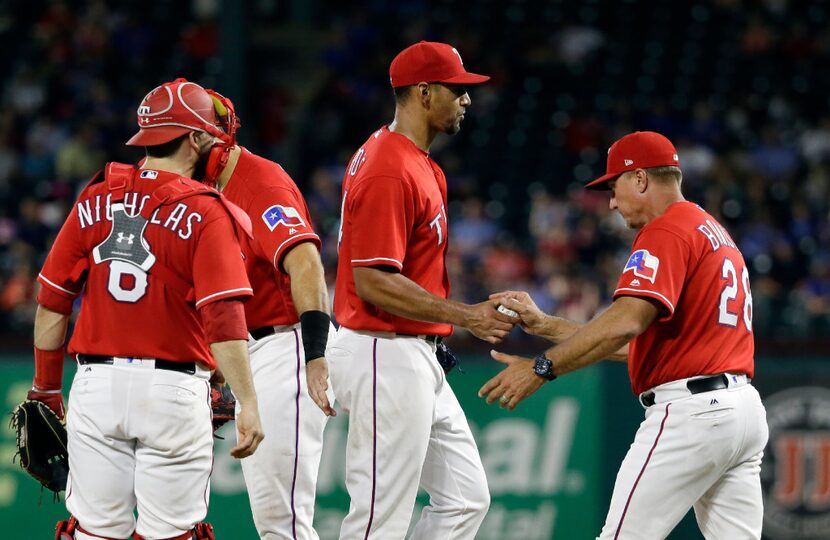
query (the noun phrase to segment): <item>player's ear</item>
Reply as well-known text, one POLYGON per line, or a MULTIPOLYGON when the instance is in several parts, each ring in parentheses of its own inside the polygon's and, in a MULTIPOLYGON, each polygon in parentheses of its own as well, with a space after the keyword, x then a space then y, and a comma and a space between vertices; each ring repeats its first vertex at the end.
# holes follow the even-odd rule
POLYGON ((200 153, 200 139, 199 137, 202 132, 194 130, 191 130, 188 134, 186 141, 187 143, 194 152, 198 154, 200 153))
POLYGON ((431 94, 429 84, 425 82, 421 82, 416 86, 416 90, 418 97, 422 102, 425 106, 429 103, 431 94))
POLYGON ((648 187, 649 180, 648 175, 646 171, 642 169, 637 169, 635 172, 635 184, 639 193, 644 193, 648 187))

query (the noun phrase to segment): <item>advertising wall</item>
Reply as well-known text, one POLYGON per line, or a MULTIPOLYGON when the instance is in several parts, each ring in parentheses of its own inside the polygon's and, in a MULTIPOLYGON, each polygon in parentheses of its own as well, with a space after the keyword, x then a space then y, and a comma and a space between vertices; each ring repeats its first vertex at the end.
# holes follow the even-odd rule
MULTIPOLYGON (((467 361, 464 374, 454 372, 449 379, 467 413, 486 469, 493 503, 478 538, 484 540, 544 540, 552 538, 588 538, 583 531, 596 531, 603 516, 600 498, 600 400, 598 395, 601 382, 599 370, 590 370, 572 377, 568 385, 560 385, 525 402, 513 414, 485 404, 476 394, 481 385, 497 371, 496 367, 467 361)), ((24 474, 12 460, 15 449, 13 432, 3 423, 2 431, 0 469, 0 520, 4 525, 4 538, 48 538, 57 520, 65 516, 63 505, 54 503, 48 492, 41 495, 39 485, 24 474)), ((227 454, 233 442, 233 428, 228 424, 220 433, 226 440, 217 439, 209 519, 214 525, 219 539, 256 538, 239 463, 227 454)), ((316 515, 316 526, 322 540, 335 539, 348 507, 348 498, 343 479, 348 416, 341 413, 327 425, 325 450, 320 469, 316 515)), ((31 383, 32 364, 3 362, 0 366, 0 393, 7 411, 23 399, 31 383)), ((419 505, 427 504, 426 495, 420 494, 419 505)), ((67 379, 74 370, 68 363, 67 379)))
MULTIPOLYGON (((499 369, 495 364, 461 359, 466 373, 451 373, 450 381, 471 423, 487 473, 493 505, 477 538, 483 540, 594 539, 602 526, 616 471, 642 417, 642 410, 631 395, 624 366, 616 364, 602 365, 569 376, 547 386, 511 413, 478 399, 476 390, 499 369)), ((756 382, 768 409, 771 436, 762 471, 766 513, 765 534, 766 540, 817 540, 830 538, 830 362, 782 360, 759 361, 756 382)), ((15 451, 14 435, 5 421, 0 424, 0 519, 6 539, 52 539, 54 523, 66 516, 62 502, 56 502, 12 462, 15 451)), ((225 440, 217 439, 209 520, 215 525, 219 540, 256 538, 239 463, 228 455, 233 439, 232 424, 220 431, 225 440)), ((322 540, 336 539, 349 502, 343 479, 348 416, 342 413, 328 423, 318 486, 316 526, 322 540)), ((24 398, 31 382, 32 364, 22 357, 16 361, 0 361, 0 399, 6 412, 24 398)), ((679 540, 701 538, 690 515, 669 538, 679 540)), ((414 516, 428 500, 422 492, 414 516)), ((67 364, 67 389, 74 369, 67 364)))

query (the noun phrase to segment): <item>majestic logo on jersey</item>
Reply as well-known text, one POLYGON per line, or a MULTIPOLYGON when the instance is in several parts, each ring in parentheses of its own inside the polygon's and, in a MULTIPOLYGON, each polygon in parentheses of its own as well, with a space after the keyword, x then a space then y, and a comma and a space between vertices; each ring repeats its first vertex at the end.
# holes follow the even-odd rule
POLYGON ((660 261, 657 257, 650 254, 647 250, 641 249, 632 253, 624 268, 623 273, 633 271, 635 276, 646 279, 654 283, 657 273, 660 261))
POLYGON ((830 520, 826 519, 830 511, 830 389, 813 386, 796 388, 790 388, 772 395, 765 400, 770 437, 764 452, 761 474, 761 481, 764 498, 764 535, 772 540, 803 540, 823 538, 830 538, 830 520))
POLYGON ((279 205, 274 205, 266 210, 261 217, 272 232, 279 224, 290 228, 295 227, 304 227, 305 223, 298 210, 292 207, 279 205))

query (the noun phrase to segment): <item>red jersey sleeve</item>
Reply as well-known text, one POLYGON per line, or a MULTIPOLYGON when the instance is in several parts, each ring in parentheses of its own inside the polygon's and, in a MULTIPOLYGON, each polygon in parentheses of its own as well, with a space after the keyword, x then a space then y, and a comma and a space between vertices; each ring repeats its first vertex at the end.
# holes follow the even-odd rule
POLYGON ((301 242, 311 241, 320 249, 320 239, 313 229, 308 210, 306 205, 300 194, 291 189, 281 188, 275 188, 258 196, 252 207, 251 215, 254 233, 254 242, 266 258, 270 260, 276 269, 283 272, 282 261, 285 255, 289 252, 291 247, 301 242))
POLYGON ((239 243, 230 217, 222 210, 220 215, 206 223, 198 238, 193 259, 193 279, 197 309, 208 303, 231 298, 247 298, 253 294, 246 272, 239 243))
POLYGON ((350 192, 345 194, 345 204, 349 205, 349 214, 352 239, 360 239, 351 243, 351 266, 392 266, 402 271, 409 238, 415 219, 415 198, 409 185, 400 178, 390 177, 372 177, 365 179, 350 192))
POLYGON ((644 230, 639 234, 634 243, 631 254, 625 265, 614 294, 614 300, 620 296, 633 296, 655 300, 661 304, 665 310, 659 320, 668 320, 672 318, 682 290, 691 255, 691 248, 685 240, 669 230, 657 228, 644 230))
POLYGON ((84 248, 81 237, 76 205, 73 208, 60 231, 39 274, 38 279, 42 286, 41 291, 38 296, 38 303, 57 312, 68 314, 71 310, 72 301, 80 294, 86 280, 89 264, 88 253, 84 248))

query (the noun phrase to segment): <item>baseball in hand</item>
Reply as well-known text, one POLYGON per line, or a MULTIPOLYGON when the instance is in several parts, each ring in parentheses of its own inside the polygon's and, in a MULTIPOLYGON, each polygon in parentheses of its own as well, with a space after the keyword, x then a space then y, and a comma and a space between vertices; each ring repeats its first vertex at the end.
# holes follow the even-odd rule
POLYGON ((519 314, 515 311, 502 305, 499 305, 497 309, 500 312, 510 317, 518 318, 519 314))

